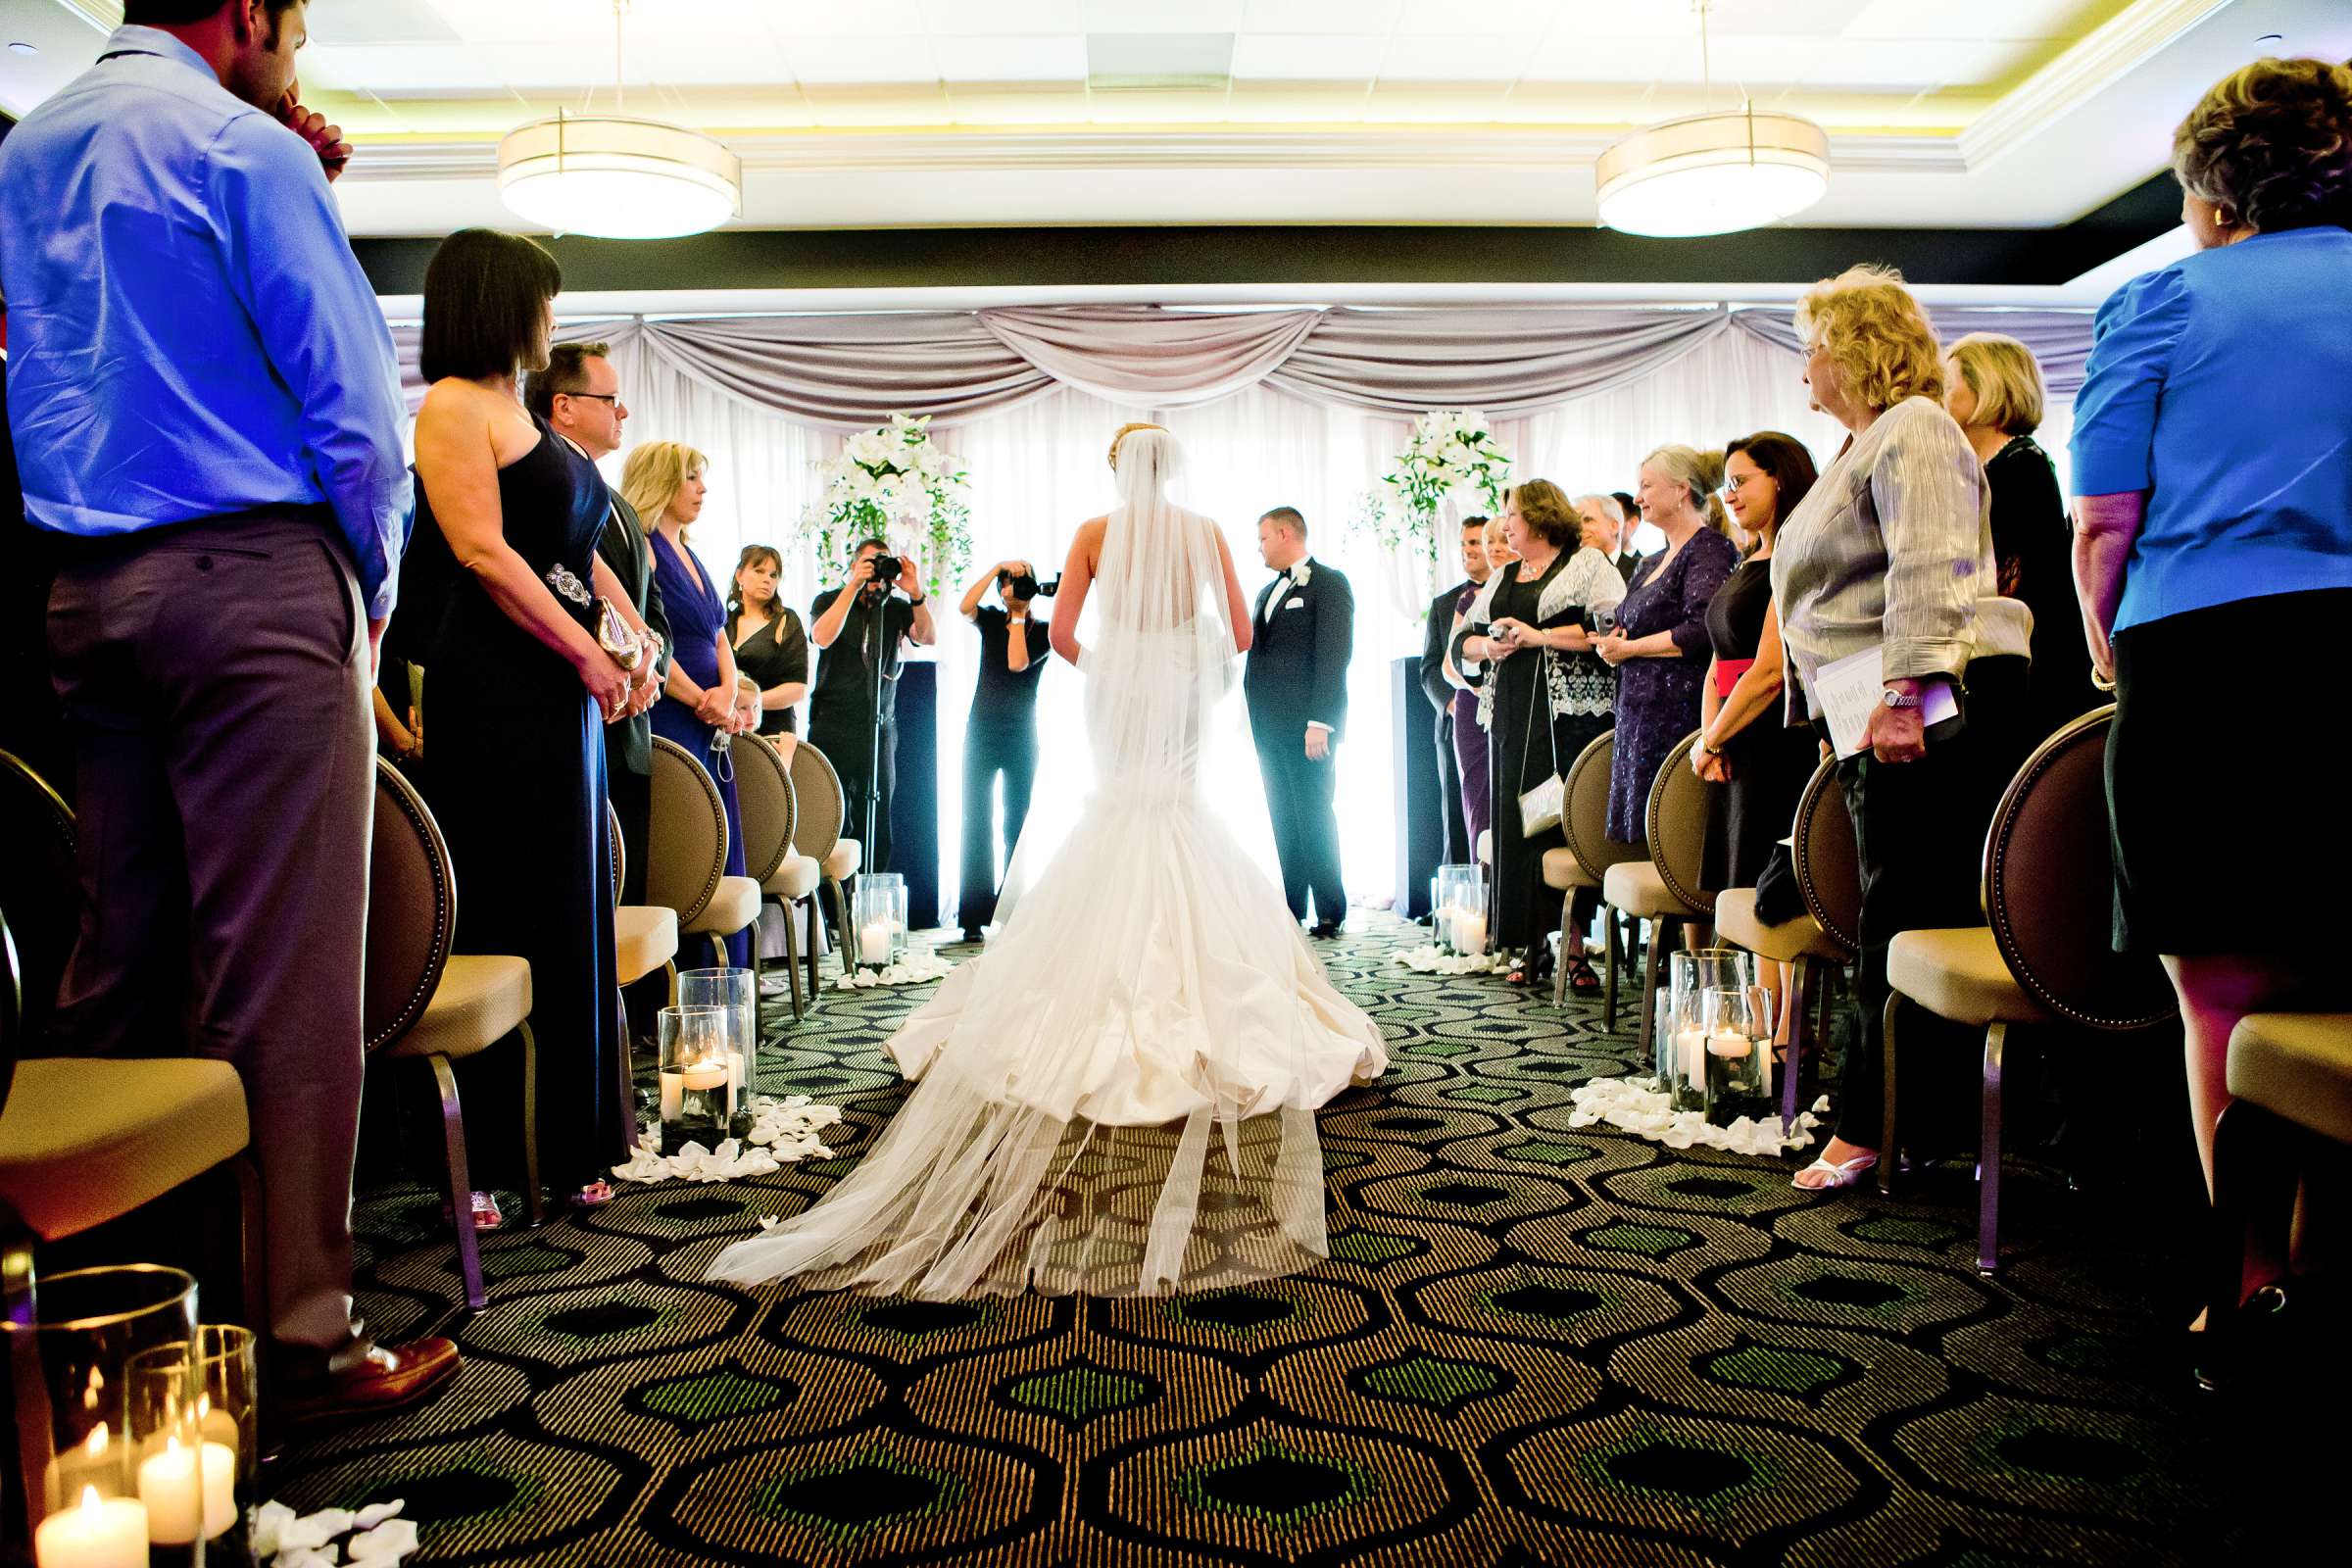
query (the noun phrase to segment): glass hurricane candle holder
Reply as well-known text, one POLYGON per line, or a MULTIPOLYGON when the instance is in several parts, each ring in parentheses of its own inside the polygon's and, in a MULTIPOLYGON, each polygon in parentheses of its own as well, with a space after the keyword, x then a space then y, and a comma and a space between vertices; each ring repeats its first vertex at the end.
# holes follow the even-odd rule
POLYGON ((673 1154, 691 1142, 712 1150, 729 1135, 730 1088, 733 1070, 727 1055, 733 1021, 727 1008, 672 1006, 659 1012, 661 1147, 663 1154, 673 1154))
POLYGON ((892 873, 878 873, 861 877, 854 900, 854 952, 859 966, 879 969, 899 960, 906 951, 908 906, 907 890, 902 878, 892 873))
POLYGON ((1770 1067, 1774 1023, 1771 996, 1759 986, 1732 989, 1710 989, 1700 993, 1700 1020, 1704 1031, 1706 1114, 1711 1125, 1727 1127, 1742 1117, 1760 1120, 1773 1113, 1770 1067))
POLYGON ((732 1136, 742 1136, 751 1129, 750 1099, 756 1072, 759 1042, 757 979, 749 968, 709 968, 682 972, 678 978, 677 1003, 682 1007, 717 1007, 727 1014, 727 1040, 724 1053, 729 1069, 726 1117, 732 1136))
MULTIPOLYGON (((24 1321, 0 1321, 10 1360, 18 1453, 25 1494, 23 1533, 2 1544, 9 1560, 50 1568, 148 1568, 152 1509, 142 1497, 142 1456, 130 1367, 142 1353, 160 1351, 153 1382, 179 1395, 174 1413, 190 1446, 201 1442, 201 1427, 193 1421, 197 1370, 189 1348, 196 1336, 196 1282, 182 1271, 150 1264, 70 1271, 40 1280, 34 1312, 24 1321)), ((159 1479, 159 1511, 201 1504, 201 1493, 174 1491, 166 1475, 159 1479)), ((199 1539, 181 1559, 202 1562, 199 1539)))
POLYGON ((1658 1013, 1655 1050, 1661 1088, 1668 1093, 1677 1111, 1706 1109, 1707 1072, 1705 1045, 1707 1021, 1703 1014, 1703 994, 1714 989, 1742 989, 1754 983, 1753 956, 1740 949, 1716 948, 1676 952, 1669 956, 1669 985, 1658 1013))
POLYGON ((1450 954, 1476 956, 1486 952, 1488 933, 1486 891, 1482 868, 1468 863, 1440 866, 1434 879, 1433 933, 1437 947, 1450 954))

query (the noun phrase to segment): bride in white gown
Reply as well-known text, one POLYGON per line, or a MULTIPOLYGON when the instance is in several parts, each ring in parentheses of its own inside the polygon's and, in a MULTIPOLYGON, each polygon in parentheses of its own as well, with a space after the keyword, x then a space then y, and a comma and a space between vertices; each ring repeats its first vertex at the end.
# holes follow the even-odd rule
POLYGON ((746 1285, 779 1280, 940 1298, 986 1293, 1160 1294, 1297 1272, 1325 1255, 1324 1183, 1314 1108, 1388 1065, 1378 1027, 1331 986, 1277 889, 1217 818, 1203 795, 1204 754, 1225 724, 1251 623, 1224 538, 1214 523, 1164 499, 1179 455, 1174 437, 1156 426, 1128 426, 1111 446, 1120 505, 1081 528, 1069 556, 1054 617, 1054 648, 1082 672, 1093 785, 1072 822, 1033 809, 1009 868, 994 936, 983 956, 957 968, 886 1046, 915 1089, 859 1165, 817 1203, 770 1232, 727 1247, 710 1276, 746 1285), (1096 618, 1081 648, 1079 615, 1091 607, 1096 618))

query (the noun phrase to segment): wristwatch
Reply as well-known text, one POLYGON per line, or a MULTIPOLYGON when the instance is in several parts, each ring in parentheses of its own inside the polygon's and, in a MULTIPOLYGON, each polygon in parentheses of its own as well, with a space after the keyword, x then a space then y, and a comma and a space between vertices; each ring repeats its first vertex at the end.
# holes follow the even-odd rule
POLYGON ((1917 709, 1923 706, 1923 697, 1918 694, 1906 695, 1890 689, 1883 691, 1882 701, 1885 707, 1891 710, 1917 709))

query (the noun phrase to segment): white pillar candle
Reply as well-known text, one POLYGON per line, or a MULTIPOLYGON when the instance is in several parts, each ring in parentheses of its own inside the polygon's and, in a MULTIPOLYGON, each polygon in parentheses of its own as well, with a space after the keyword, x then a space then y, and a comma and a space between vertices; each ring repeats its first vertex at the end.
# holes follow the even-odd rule
POLYGON ((201 1422, 202 1437, 205 1442, 229 1447, 233 1453, 241 1447, 241 1434, 236 1417, 224 1410, 208 1407, 204 1411, 201 1422))
POLYGON ((661 1084, 660 1095, 661 1118, 665 1122, 675 1122, 682 1114, 683 1080, 680 1072, 664 1070, 660 1074, 661 1084))
POLYGON ((1486 952, 1488 924, 1485 916, 1480 913, 1465 911, 1456 916, 1456 948, 1465 955, 1480 956, 1486 952))
POLYGON ((892 944, 892 926, 888 920, 876 920, 859 927, 859 958, 862 963, 877 965, 886 964, 889 960, 892 944))
POLYGON ((744 1053, 730 1050, 727 1056, 728 1069, 727 1107, 730 1118, 735 1114, 745 1088, 746 1064, 744 1053))
POLYGON ((1751 1054, 1752 1045, 1744 1035, 1736 1032, 1718 1031, 1708 1038, 1706 1049, 1713 1054, 1730 1059, 1743 1058, 1751 1054))
POLYGON ((192 1544, 200 1535, 208 1540, 227 1530, 237 1518, 234 1491, 236 1450, 214 1442, 201 1444, 201 1486, 199 1482, 199 1455, 171 1439, 163 1451, 147 1457, 139 1466, 137 1484, 139 1499, 146 1509, 148 1537, 157 1544, 175 1545, 192 1544))
POLYGON ((140 1501, 124 1498, 102 1499, 94 1486, 85 1486, 78 1504, 43 1518, 36 1530, 34 1545, 38 1568, 146 1568, 148 1561, 148 1511, 140 1501))
POLYGON ((1689 1082, 1702 1086, 1705 1081, 1705 1037, 1702 1031, 1693 1028, 1678 1030, 1676 1036, 1678 1075, 1689 1082))
POLYGON ((714 1059, 687 1061, 679 1075, 682 1090, 706 1092, 728 1085, 730 1070, 725 1061, 714 1059))

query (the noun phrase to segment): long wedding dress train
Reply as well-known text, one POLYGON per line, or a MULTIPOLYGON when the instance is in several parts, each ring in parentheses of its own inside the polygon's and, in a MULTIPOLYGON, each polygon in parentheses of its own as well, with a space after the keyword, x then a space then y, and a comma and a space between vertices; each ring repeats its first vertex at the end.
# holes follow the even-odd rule
POLYGON ((1388 1065, 1378 1027, 1332 987, 1276 889, 1202 796, 1203 741, 1229 713, 1233 656, 1214 525, 1159 500, 1173 438, 1142 429, 1120 443, 1122 507, 1110 514, 1095 588, 1100 618, 1082 664, 1095 782, 1063 840, 1034 810, 1007 876, 997 933, 983 956, 956 969, 886 1046, 915 1089, 860 1164, 818 1202, 772 1232, 731 1245, 712 1262, 710 1277, 748 1284, 784 1279, 938 1298, 998 1292, 1154 1294, 1292 1273, 1326 1255, 1322 1166, 1314 1108, 1388 1065))

